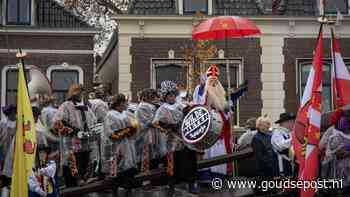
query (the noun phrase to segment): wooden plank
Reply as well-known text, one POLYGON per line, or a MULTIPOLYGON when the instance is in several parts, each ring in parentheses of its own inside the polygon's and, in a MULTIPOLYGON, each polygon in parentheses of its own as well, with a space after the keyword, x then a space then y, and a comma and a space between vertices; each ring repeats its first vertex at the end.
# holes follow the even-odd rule
MULTIPOLYGON (((75 187, 63 189, 60 196, 64 197, 77 196, 83 194, 102 191, 110 189, 118 185, 115 179, 107 179, 92 183, 79 187, 75 187)), ((248 149, 233 153, 229 155, 225 155, 199 161, 196 168, 200 169, 205 168, 225 163, 230 162, 236 159, 239 160, 250 156, 253 152, 252 148, 248 148, 248 149)), ((166 176, 166 168, 162 168, 153 170, 146 174, 139 174, 134 177, 136 181, 156 180, 162 177, 166 176)))
POLYGON ((166 168, 161 168, 159 169, 153 170, 148 173, 144 174, 139 174, 135 176, 135 180, 137 181, 141 181, 152 180, 158 179, 163 176, 164 176, 168 175, 166 173, 166 168))
MULTIPOLYGON (((92 183, 79 187, 72 187, 61 190, 61 195, 59 195, 65 197, 76 196, 80 196, 78 195, 89 193, 102 191, 110 189, 118 185, 116 179, 110 178, 103 180, 92 183)), ((137 181, 141 181, 158 179, 162 176, 166 176, 166 169, 164 168, 160 168, 162 169, 158 169, 150 171, 150 173, 144 174, 139 174, 134 177, 136 182, 137 181)))
POLYGON ((197 162, 197 168, 200 169, 206 168, 225 163, 232 162, 233 160, 237 160, 241 159, 246 158, 252 155, 253 151, 253 149, 251 148, 247 148, 247 149, 237 152, 233 153, 229 155, 225 155, 214 157, 210 159, 205 159, 197 162))
POLYGON ((70 197, 79 196, 83 194, 95 192, 104 191, 113 188, 113 185, 114 183, 112 179, 106 179, 104 180, 103 180, 92 183, 79 187, 72 187, 61 190, 60 195, 62 197, 70 197))

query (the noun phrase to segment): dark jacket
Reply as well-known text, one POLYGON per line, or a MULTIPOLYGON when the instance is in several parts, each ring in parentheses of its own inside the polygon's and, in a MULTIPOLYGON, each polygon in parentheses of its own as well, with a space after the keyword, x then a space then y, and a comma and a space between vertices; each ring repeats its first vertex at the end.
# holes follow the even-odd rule
POLYGON ((273 159, 273 151, 271 143, 271 135, 269 134, 264 133, 258 130, 252 141, 252 147, 254 151, 256 158, 257 176, 262 177, 271 177, 276 175, 275 163, 273 159))

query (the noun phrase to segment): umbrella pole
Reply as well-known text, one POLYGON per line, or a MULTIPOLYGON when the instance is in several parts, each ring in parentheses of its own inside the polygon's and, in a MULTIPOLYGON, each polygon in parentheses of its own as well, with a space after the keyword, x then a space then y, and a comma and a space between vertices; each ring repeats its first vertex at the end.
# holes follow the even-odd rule
POLYGON ((226 60, 226 67, 227 83, 228 83, 227 90, 227 94, 229 95, 231 91, 231 81, 230 74, 229 65, 229 61, 228 59, 229 55, 227 47, 227 37, 225 34, 225 52, 226 56, 225 54, 226 58, 225 56, 226 60))

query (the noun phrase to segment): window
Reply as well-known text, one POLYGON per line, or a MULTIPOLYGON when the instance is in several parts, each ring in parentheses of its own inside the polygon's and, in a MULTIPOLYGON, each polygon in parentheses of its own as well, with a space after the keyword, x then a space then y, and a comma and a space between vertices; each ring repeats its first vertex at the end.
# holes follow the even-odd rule
POLYGON ((208 13, 208 0, 184 0, 184 2, 183 6, 184 6, 183 10, 185 14, 193 14, 197 12, 198 11, 200 11, 204 13, 208 13))
MULTIPOLYGON (((51 83, 53 89, 53 93, 57 99, 57 104, 61 104, 64 100, 65 101, 69 86, 73 83, 77 83, 82 84, 83 82, 83 71, 80 67, 76 66, 63 66, 60 65, 56 66, 50 66, 47 70, 47 76, 51 83)), ((17 66, 5 66, 2 71, 1 92, 1 108, 9 104, 16 104, 17 100, 17 85, 18 79, 17 77, 18 73, 17 66)), ((25 69, 26 80, 29 82, 30 80, 29 70, 25 69)))
POLYGON ((7 24, 12 25, 30 25, 31 21, 31 0, 7 0, 7 16, 6 20, 7 24))
POLYGON ((179 85, 177 86, 187 87, 187 67, 184 62, 184 61, 181 60, 177 61, 165 61, 167 60, 161 61, 155 60, 154 62, 153 60, 152 71, 152 87, 156 88, 160 88, 160 85, 162 81, 166 80, 170 80, 175 82, 179 85))
MULTIPOLYGON (((217 59, 213 59, 206 62, 205 61, 204 67, 205 65, 205 70, 212 64, 216 64, 219 70, 219 80, 226 92, 228 89, 228 82, 227 65, 227 63, 229 68, 230 86, 231 90, 232 90, 239 86, 241 82, 242 81, 240 76, 241 74, 241 68, 240 66, 242 62, 242 60, 228 60, 220 59, 222 60, 217 59)), ((239 107, 238 103, 234 103, 233 108, 234 115, 233 119, 233 123, 234 125, 238 125, 239 121, 239 107)))
POLYGON ((57 100, 57 103, 63 103, 66 99, 68 90, 71 84, 77 84, 79 80, 79 75, 78 71, 73 71, 55 70, 51 72, 51 82, 52 86, 53 94, 57 100))
MULTIPOLYGON (((12 104, 16 105, 17 99, 18 78, 18 70, 15 65, 14 67, 7 69, 6 74, 6 79, 5 100, 4 106, 11 104, 12 104)), ((26 68, 25 73, 27 82, 28 81, 30 81, 30 78, 28 70, 26 68)))
POLYGON ((48 79, 50 80, 52 88, 53 94, 54 95, 56 99, 56 103, 59 104, 63 103, 67 98, 68 88, 69 90, 70 85, 75 84, 82 84, 83 82, 83 72, 81 68, 76 66, 52 66, 48 68, 47 73, 48 79))
MULTIPOLYGON (((219 70, 220 75, 219 76, 219 80, 226 91, 228 88, 228 82, 227 67, 226 63, 216 63, 217 66, 219 70)), ((230 84, 230 88, 232 89, 238 86, 238 68, 236 64, 229 63, 229 70, 230 84)), ((210 65, 211 64, 206 64, 207 69, 210 65)))
MULTIPOLYGON (((331 60, 329 59, 324 59, 323 62, 323 78, 322 101, 322 112, 327 112, 332 110, 333 109, 332 102, 331 81, 331 60)), ((299 78, 299 90, 299 94, 300 100, 302 99, 302 95, 304 91, 307 81, 310 70, 312 66, 312 60, 298 60, 299 78)), ((344 59, 345 64, 347 65, 348 69, 350 69, 350 59, 344 59)))
POLYGON ((325 14, 337 14, 337 10, 338 10, 343 14, 348 14, 349 6, 349 0, 335 0, 331 1, 325 1, 325 14))
MULTIPOLYGON (((18 73, 17 69, 17 65, 9 65, 3 67, 1 75, 1 108, 9 104, 13 104, 16 105, 17 99, 17 88, 18 80, 17 73, 18 73)), ((25 68, 25 73, 27 82, 28 81, 30 81, 29 71, 25 68)), ((0 111, 1 117, 3 117, 2 111, 0 111)))
MULTIPOLYGON (((322 98, 323 96, 322 105, 322 112, 326 112, 331 110, 332 103, 331 98, 331 83, 330 79, 331 73, 330 68, 331 70, 331 63, 329 62, 324 61, 323 72, 323 81, 322 98)), ((301 77, 301 87, 300 85, 301 90, 300 94, 302 99, 302 95, 304 91, 307 81, 310 70, 312 66, 312 62, 307 61, 305 62, 300 63, 301 74, 300 79, 301 77)))
MULTIPOLYGON (((171 60, 163 59, 165 60, 157 59, 152 59, 151 76, 151 88, 160 88, 161 81, 167 80, 171 80, 177 83, 178 86, 187 87, 188 80, 188 73, 187 66, 184 60, 180 59, 175 60, 171 60)), ((240 76, 242 72, 241 69, 242 60, 235 60, 231 59, 227 60, 223 59, 212 59, 204 62, 203 66, 204 66, 203 70, 207 70, 207 69, 211 64, 215 64, 218 66, 220 74, 219 79, 226 91, 228 87, 226 68, 227 62, 229 65, 229 70, 231 85, 231 89, 233 89, 239 85, 242 80, 240 76)), ((239 121, 239 106, 238 104, 233 107, 234 115, 233 121, 234 125, 238 125, 239 121)))
POLYGON ((229 67, 229 68, 230 86, 231 89, 233 89, 239 85, 240 81, 240 65, 242 61, 240 60, 233 60, 215 59, 211 59, 211 60, 204 62, 205 70, 207 70, 208 69, 210 65, 214 64, 218 67, 220 75, 219 76, 219 80, 226 91, 228 88, 228 82, 227 67, 227 63, 229 67))

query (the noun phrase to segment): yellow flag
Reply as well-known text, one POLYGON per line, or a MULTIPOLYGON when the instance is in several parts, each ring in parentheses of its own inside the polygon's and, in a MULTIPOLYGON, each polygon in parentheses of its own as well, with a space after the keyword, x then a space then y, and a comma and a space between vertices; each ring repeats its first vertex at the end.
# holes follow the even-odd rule
POLYGON ((36 135, 34 117, 33 118, 32 107, 29 98, 25 79, 23 66, 20 62, 18 65, 18 79, 17 102, 17 126, 15 148, 14 158, 11 187, 11 197, 28 197, 28 179, 31 173, 34 164, 36 151, 36 135))

